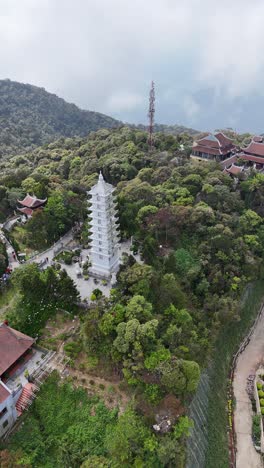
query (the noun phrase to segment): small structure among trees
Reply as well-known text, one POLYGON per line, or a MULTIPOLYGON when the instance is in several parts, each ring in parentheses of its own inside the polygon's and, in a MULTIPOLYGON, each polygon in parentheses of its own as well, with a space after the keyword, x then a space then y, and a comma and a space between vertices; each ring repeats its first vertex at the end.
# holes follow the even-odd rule
POLYGON ((221 132, 219 132, 214 134, 210 134, 194 142, 192 149, 191 158, 200 160, 213 161, 223 161, 231 157, 237 150, 237 148, 233 141, 221 132))
POLYGON ((32 195, 27 194, 25 198, 22 200, 17 200, 21 207, 16 208, 28 218, 32 216, 34 211, 35 211, 44 207, 47 201, 47 198, 43 199, 38 199, 35 195, 31 196, 32 195))

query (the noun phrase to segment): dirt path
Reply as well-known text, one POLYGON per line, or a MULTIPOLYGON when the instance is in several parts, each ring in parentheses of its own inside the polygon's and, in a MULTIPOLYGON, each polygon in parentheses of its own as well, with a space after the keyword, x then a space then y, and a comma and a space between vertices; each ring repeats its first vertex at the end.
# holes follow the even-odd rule
POLYGON ((248 345, 238 359, 233 383, 234 393, 236 399, 235 420, 235 427, 237 439, 237 468, 263 468, 263 463, 260 456, 254 448, 251 436, 252 420, 252 412, 251 403, 248 395, 246 389, 247 378, 250 374, 254 374, 259 364, 264 358, 264 307, 263 309, 259 321, 248 345))

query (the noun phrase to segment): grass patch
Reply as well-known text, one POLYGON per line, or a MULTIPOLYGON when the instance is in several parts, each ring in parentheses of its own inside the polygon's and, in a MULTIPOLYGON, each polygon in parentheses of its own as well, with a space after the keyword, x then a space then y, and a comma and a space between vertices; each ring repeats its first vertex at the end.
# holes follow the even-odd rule
POLYGON ((13 287, 9 286, 5 288, 7 289, 1 290, 0 297, 0 320, 6 319, 5 318, 9 311, 10 312, 15 303, 16 299, 18 298, 18 294, 14 289, 13 287))
POLYGON ((208 412, 208 448, 206 456, 206 468, 229 468, 228 451, 227 422, 226 404, 227 395, 228 376, 233 355, 238 349, 241 342, 248 332, 256 317, 264 294, 264 280, 254 283, 248 293, 248 295, 241 309, 241 320, 225 327, 218 337, 213 355, 213 360, 210 383, 209 403, 208 412))

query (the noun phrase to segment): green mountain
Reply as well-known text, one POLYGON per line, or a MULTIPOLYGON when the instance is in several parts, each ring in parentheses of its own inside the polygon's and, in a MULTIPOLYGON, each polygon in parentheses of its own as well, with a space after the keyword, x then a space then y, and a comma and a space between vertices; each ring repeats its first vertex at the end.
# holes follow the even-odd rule
POLYGON ((45 89, 28 84, 24 84, 8 80, 0 80, 0 157, 23 153, 42 145, 56 140, 61 137, 85 136, 91 131, 95 131, 101 128, 111 128, 119 126, 122 123, 104 114, 79 109, 76 105, 68 103, 54 94, 49 93, 45 89))
MULTIPOLYGON (((160 124, 156 123, 155 125, 154 123, 154 131, 155 133, 160 132, 167 134, 174 135, 178 135, 184 133, 194 136, 200 133, 200 131, 180 125, 175 124, 173 125, 160 124)), ((140 124, 136 126, 136 127, 141 130, 146 131, 148 130, 148 126, 140 124)))

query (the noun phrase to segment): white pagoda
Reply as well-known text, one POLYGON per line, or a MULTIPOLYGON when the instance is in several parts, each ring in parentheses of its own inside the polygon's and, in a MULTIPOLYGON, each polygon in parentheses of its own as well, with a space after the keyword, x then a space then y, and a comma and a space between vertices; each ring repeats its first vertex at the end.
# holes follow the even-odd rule
POLYGON ((116 203, 113 193, 115 189, 111 184, 106 183, 101 172, 100 173, 97 184, 94 185, 88 193, 92 197, 89 201, 90 207, 90 227, 91 234, 90 237, 91 241, 90 260, 92 264, 89 271, 92 276, 96 276, 104 278, 109 278, 118 271, 119 265, 119 244, 118 221, 116 203))

